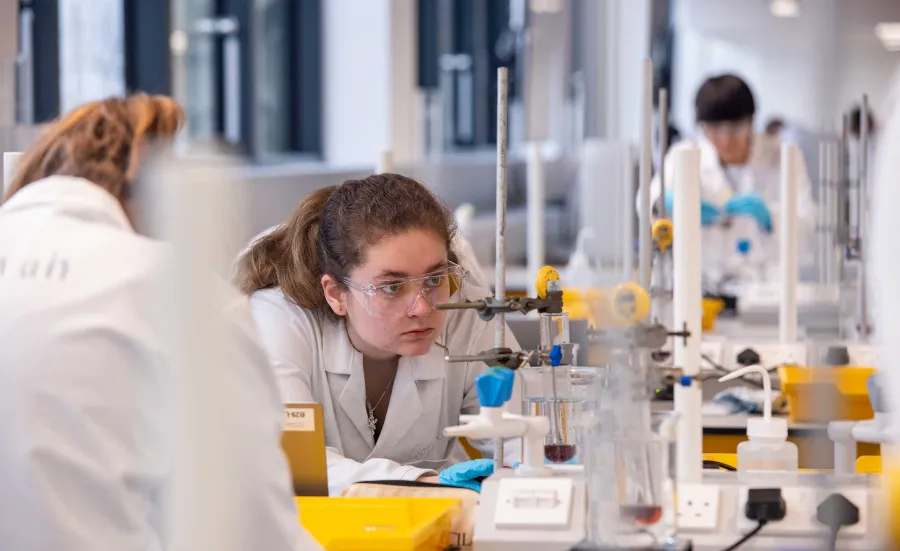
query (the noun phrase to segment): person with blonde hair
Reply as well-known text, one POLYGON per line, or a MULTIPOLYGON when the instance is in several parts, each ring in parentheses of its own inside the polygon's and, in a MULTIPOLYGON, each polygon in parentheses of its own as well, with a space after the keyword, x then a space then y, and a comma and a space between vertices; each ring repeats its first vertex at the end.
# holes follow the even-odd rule
MULTIPOLYGON (((460 414, 476 414, 479 408, 474 379, 488 367, 482 363, 448 363, 445 356, 476 354, 494 347, 494 320, 486 323, 472 310, 440 311, 435 306, 465 298, 476 300, 491 294, 485 289, 472 285, 455 249, 455 222, 448 208, 423 185, 403 175, 386 173, 352 180, 311 193, 303 199, 285 223, 254 242, 238 261, 237 284, 250 298, 252 312, 286 403, 319 402, 323 409, 330 495, 338 495, 355 481, 392 480, 435 482, 477 488, 476 479, 491 473, 491 460, 467 463, 467 454, 456 439, 444 437, 442 429, 459 423, 460 414)), ((520 448, 512 443, 506 447, 506 463, 518 462, 520 448)), ((488 441, 473 443, 486 454, 494 453, 488 441)), ((517 349, 515 339, 506 327, 506 346, 517 349)), ((520 408, 520 398, 512 398, 511 409, 520 408)))
MULTIPOLYGON (((170 245, 137 234, 134 225, 135 210, 134 186, 150 150, 169 145, 183 124, 183 109, 171 98, 138 94, 86 104, 59 120, 23 155, 0 211, 0 490, 0 548, 21 551, 160 551, 170 548, 172 538, 175 426, 171 408, 177 377, 155 302, 171 251, 170 245)), ((312 548, 299 525, 286 462, 279 446, 283 414, 273 376, 250 328, 249 310, 244 309, 244 324, 237 314, 226 322, 233 329, 239 355, 210 385, 209 391, 221 406, 221 420, 233 431, 234 443, 226 450, 243 469, 233 474, 243 496, 238 517, 236 549, 294 550, 312 548)), ((233 299, 242 298, 236 290, 221 282, 233 299)))

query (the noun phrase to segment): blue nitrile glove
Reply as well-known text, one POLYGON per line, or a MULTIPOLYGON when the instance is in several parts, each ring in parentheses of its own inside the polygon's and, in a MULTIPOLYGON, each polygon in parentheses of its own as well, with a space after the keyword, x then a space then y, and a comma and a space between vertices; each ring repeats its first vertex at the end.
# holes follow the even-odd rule
MULTIPOLYGON (((701 224, 703 227, 710 226, 716 223, 722 214, 720 209, 708 201, 701 201, 701 224)), ((674 205, 674 201, 673 192, 670 191, 665 194, 665 203, 666 209, 670 216, 673 211, 674 205)))
POLYGON ((763 232, 771 232, 772 228, 772 221, 771 214, 762 197, 754 192, 732 196, 725 204, 724 208, 725 212, 731 215, 741 215, 753 217, 763 232))
POLYGON ((476 479, 487 477, 494 473, 493 459, 477 459, 456 464, 446 468, 439 473, 439 480, 441 484, 451 486, 467 488, 480 492, 481 488, 481 481, 476 479))

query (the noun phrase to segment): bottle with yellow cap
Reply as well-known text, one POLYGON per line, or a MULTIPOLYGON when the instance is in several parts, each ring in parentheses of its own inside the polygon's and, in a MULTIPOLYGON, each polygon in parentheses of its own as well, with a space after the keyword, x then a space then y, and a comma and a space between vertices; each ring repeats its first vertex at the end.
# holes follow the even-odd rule
POLYGON ((671 246, 673 241, 673 227, 670 219, 659 219, 653 224, 651 233, 654 245, 654 254, 650 293, 652 298, 652 307, 651 318, 656 322, 670 327, 674 321, 673 288, 673 262, 671 246))

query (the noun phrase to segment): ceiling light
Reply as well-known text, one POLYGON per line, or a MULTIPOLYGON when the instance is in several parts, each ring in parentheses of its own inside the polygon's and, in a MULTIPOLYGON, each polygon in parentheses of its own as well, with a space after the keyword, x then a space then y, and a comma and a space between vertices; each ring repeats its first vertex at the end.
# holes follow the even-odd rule
POLYGON ((799 16, 799 5, 797 0, 771 0, 770 5, 770 11, 775 17, 784 18, 791 18, 799 16))
POLYGON ((885 49, 889 51, 900 51, 900 23, 878 23, 875 28, 875 34, 882 43, 885 49))

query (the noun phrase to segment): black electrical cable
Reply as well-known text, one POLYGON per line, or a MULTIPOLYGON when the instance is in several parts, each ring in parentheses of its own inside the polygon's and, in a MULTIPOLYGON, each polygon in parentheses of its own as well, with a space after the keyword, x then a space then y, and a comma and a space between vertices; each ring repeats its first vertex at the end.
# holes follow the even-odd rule
POLYGON ((827 549, 834 551, 836 547, 838 536, 841 529, 846 526, 852 526, 860 522, 859 512, 859 508, 843 495, 838 493, 830 495, 818 505, 816 515, 817 521, 829 528, 829 544, 827 549))
POLYGON ((731 472, 735 472, 738 470, 732 466, 722 462, 713 460, 703 460, 703 469, 710 469, 723 470, 731 472))
POLYGON ((829 537, 828 544, 826 549, 830 551, 835 551, 839 532, 841 528, 840 526, 832 526, 829 531, 829 537))
POLYGON ((760 520, 757 526, 750 532, 745 535, 739 540, 729 547, 723 551, 733 551, 757 535, 767 523, 768 521, 764 520, 760 520))

